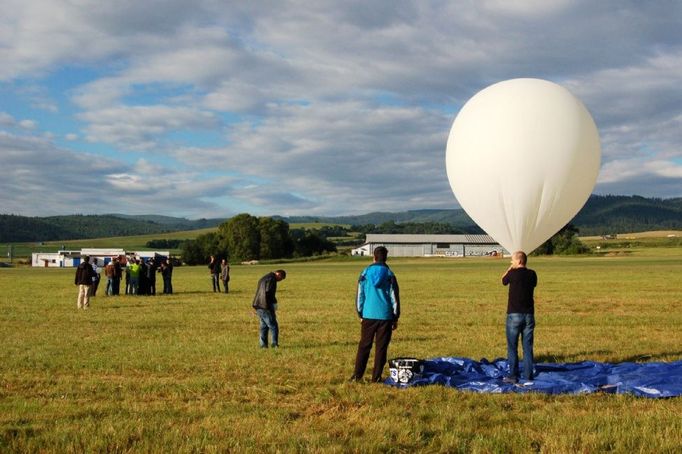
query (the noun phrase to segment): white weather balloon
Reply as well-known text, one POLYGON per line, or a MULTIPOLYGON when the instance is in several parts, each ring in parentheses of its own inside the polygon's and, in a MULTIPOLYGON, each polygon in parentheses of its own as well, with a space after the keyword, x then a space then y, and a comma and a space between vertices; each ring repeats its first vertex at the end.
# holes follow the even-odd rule
POLYGON ((453 122, 447 145, 446 158, 447 174, 453 191, 460 205, 478 225, 510 252, 521 250, 530 253, 559 230, 576 215, 593 190, 599 171, 601 155, 598 131, 590 114, 581 101, 566 89, 554 83, 538 79, 514 79, 497 83, 480 91, 465 104, 453 122))

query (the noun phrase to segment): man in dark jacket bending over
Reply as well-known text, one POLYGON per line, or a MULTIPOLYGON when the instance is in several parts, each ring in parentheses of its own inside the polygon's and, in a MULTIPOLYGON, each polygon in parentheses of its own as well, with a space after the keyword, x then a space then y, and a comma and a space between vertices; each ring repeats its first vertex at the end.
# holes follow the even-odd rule
POLYGON ((278 341, 279 329, 276 317, 277 301, 276 296, 277 282, 286 278, 286 274, 285 270, 276 270, 278 271, 268 273, 259 280, 257 289, 252 306, 256 311, 260 319, 260 348, 268 348, 268 331, 272 332, 272 341, 271 346, 276 349, 279 345, 278 341))
POLYGON ((372 382, 380 382, 387 357, 387 352, 393 330, 397 329, 400 312, 400 304, 399 291, 397 279, 386 263, 388 252, 385 247, 380 246, 374 249, 374 262, 363 271, 359 277, 356 301, 356 309, 361 320, 361 338, 358 345, 354 371, 351 381, 359 381, 364 374, 373 342, 376 338, 375 354, 372 378, 372 382))

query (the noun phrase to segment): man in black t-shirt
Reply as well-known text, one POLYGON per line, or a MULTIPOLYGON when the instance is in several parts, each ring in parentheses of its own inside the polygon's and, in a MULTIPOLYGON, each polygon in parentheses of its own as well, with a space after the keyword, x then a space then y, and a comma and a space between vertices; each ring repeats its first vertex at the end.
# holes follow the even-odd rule
POLYGON ((502 277, 502 282, 505 286, 509 285, 506 327, 507 347, 507 356, 509 367, 509 375, 504 378, 504 382, 513 383, 518 382, 518 339, 521 334, 523 353, 523 379, 528 381, 533 379, 533 336, 535 324, 534 315, 534 289, 537 284, 537 276, 534 270, 526 268, 527 256, 523 251, 517 251, 512 256, 511 265, 502 277))

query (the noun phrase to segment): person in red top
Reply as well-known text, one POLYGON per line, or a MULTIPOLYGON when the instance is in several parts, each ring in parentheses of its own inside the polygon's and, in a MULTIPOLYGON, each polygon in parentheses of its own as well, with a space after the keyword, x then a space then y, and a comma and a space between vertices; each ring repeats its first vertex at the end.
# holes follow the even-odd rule
POLYGON ((527 255, 521 251, 517 251, 512 256, 511 265, 502 277, 502 284, 509 287, 506 327, 507 349, 507 356, 509 367, 509 375, 502 380, 508 383, 518 383, 518 339, 520 334, 522 340, 523 356, 523 379, 529 381, 533 379, 533 337, 535 324, 534 313, 534 290, 537 285, 537 274, 531 269, 527 268, 527 255))

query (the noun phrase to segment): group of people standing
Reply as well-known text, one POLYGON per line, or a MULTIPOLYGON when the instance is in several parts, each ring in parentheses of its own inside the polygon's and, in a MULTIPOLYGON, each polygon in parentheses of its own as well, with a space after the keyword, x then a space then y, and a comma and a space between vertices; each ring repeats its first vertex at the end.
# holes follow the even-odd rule
POLYGON ((219 263, 215 256, 211 254, 208 266, 213 288, 213 292, 221 293, 220 284, 222 280, 224 291, 224 293, 229 293, 230 269, 229 263, 223 258, 219 263))
MULTIPOLYGON (((163 257, 158 259, 151 258, 146 261, 136 257, 128 257, 123 256, 113 258, 104 268, 104 273, 107 279, 106 290, 106 296, 116 296, 120 294, 121 279, 125 276, 125 295, 156 295, 156 274, 161 273, 163 280, 163 294, 173 294, 172 279, 173 267, 171 259, 163 257)), ((88 308, 90 304, 89 297, 95 296, 100 279, 99 275, 101 270, 97 267, 96 260, 86 255, 76 269, 75 284, 79 287, 77 305, 79 309, 88 308)))
POLYGON ((159 258, 157 264, 157 259, 151 258, 144 260, 136 258, 131 258, 126 268, 125 281, 125 294, 138 295, 156 295, 156 274, 161 273, 163 280, 163 294, 172 294, 172 275, 173 267, 170 258, 159 258))

